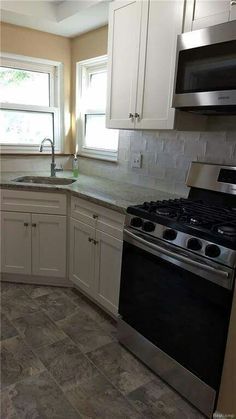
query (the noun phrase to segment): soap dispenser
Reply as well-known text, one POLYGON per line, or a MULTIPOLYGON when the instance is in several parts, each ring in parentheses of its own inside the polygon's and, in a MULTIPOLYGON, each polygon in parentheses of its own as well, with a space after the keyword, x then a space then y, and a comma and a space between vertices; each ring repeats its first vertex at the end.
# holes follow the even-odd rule
POLYGON ((73 160, 73 175, 76 179, 78 177, 79 171, 78 162, 78 158, 76 154, 75 153, 73 160))

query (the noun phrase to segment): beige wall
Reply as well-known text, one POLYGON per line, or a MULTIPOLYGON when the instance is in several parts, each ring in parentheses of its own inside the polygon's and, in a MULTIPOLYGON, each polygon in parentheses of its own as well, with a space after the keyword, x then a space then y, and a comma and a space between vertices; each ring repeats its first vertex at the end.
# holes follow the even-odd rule
POLYGON ((9 24, 3 23, 1 25, 1 51, 4 52, 51 60, 62 62, 64 66, 64 95, 65 117, 65 126, 67 130, 65 138, 65 146, 64 151, 68 153, 71 149, 71 129, 68 130, 68 120, 70 117, 71 112, 70 103, 70 91, 71 87, 70 83, 71 79, 71 39, 35 30, 9 24))
POLYGON ((68 125, 68 119, 71 118, 71 125, 69 131, 67 129, 65 140, 65 152, 74 152, 75 148, 75 96, 76 62, 106 54, 107 50, 108 27, 105 26, 72 39, 22 27, 5 23, 1 23, 1 51, 4 52, 46 59, 58 61, 64 63, 64 89, 65 111, 65 125, 68 125))
POLYGON ((76 62, 99 56, 106 54, 107 52, 108 26, 105 26, 98 29, 94 30, 72 39, 71 57, 72 73, 71 103, 72 115, 72 135, 75 142, 75 96, 76 66, 76 62))

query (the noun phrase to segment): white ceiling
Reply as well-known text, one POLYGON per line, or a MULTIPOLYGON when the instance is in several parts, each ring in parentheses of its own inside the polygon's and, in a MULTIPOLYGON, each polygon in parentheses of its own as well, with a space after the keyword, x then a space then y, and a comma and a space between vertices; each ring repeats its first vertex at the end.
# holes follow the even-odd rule
POLYGON ((72 37, 107 24, 108 20, 108 8, 110 0, 51 0, 29 0, 25 1, 17 0, 3 0, 1 3, 1 21, 17 25, 35 29, 63 36, 72 37))

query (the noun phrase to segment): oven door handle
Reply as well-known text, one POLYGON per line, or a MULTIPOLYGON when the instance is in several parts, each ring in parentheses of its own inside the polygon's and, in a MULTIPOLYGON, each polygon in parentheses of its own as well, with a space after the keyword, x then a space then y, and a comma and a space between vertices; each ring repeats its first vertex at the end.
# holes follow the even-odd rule
POLYGON ((178 261, 183 262, 194 267, 199 268, 203 270, 219 276, 225 279, 229 279, 230 273, 224 270, 217 269, 213 267, 195 260, 190 259, 187 257, 165 248, 156 244, 149 242, 126 229, 125 228, 124 233, 124 234, 130 237, 135 241, 157 252, 159 252, 165 255, 178 260, 178 261))

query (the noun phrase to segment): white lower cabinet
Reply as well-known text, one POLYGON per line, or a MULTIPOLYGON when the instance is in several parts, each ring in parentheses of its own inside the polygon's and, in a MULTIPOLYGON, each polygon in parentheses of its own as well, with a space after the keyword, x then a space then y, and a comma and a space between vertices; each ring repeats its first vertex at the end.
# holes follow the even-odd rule
POLYGON ((65 277, 66 273, 66 216, 39 214, 34 214, 15 212, 2 212, 1 214, 2 229, 1 227, 1 272, 18 274, 22 274, 55 277, 65 277))
POLYGON ((20 274, 31 274, 31 214, 16 212, 1 212, 1 272, 20 274))
POLYGON ((101 304, 106 309, 113 314, 117 316, 118 308, 121 262, 122 252, 122 241, 75 219, 71 218, 70 227, 70 280, 89 296, 101 304))
POLYGON ((70 230, 70 272, 69 279, 77 286, 100 305, 113 315, 117 315, 118 309, 122 252, 122 242, 124 220, 125 216, 117 212, 83 200, 79 198, 72 197, 71 207, 70 230))
POLYGON ((94 282, 96 299, 108 310, 117 315, 118 309, 121 265, 122 251, 122 241, 102 232, 98 231, 96 233, 95 260, 95 275, 94 282))
POLYGON ((94 244, 92 240, 96 239, 95 238, 95 229, 88 225, 75 219, 71 218, 70 225, 70 279, 84 291, 92 296, 93 292, 93 287, 94 265, 94 244))
POLYGON ((66 217, 58 215, 38 214, 32 214, 32 273, 33 275, 61 277, 65 277, 66 273, 66 217))
POLYGON ((60 285, 66 283, 67 271, 66 273, 67 263, 67 199, 66 194, 5 189, 0 189, 1 203, 1 270, 3 279, 9 280, 9 274, 16 274, 15 280, 38 283, 47 283, 60 285), (17 277, 18 274, 22 276, 17 277))

